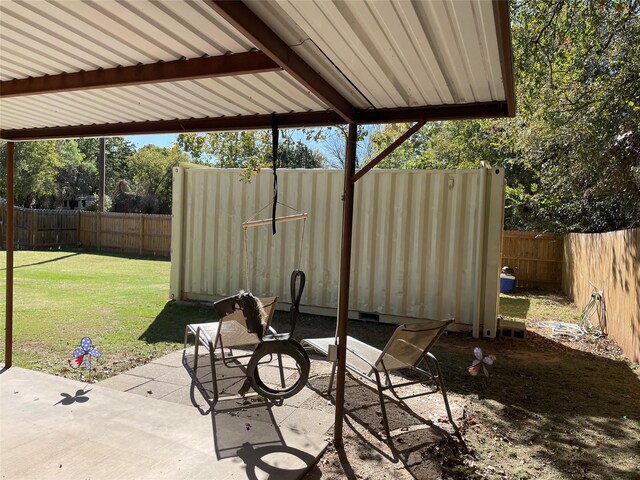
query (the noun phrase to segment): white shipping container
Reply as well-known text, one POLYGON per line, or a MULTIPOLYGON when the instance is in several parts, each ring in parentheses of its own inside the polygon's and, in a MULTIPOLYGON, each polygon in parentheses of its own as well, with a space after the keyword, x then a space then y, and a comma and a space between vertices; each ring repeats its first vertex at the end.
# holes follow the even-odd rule
MULTIPOLYGON (((494 337, 498 296, 500 246, 503 216, 504 172, 499 168, 482 168, 477 170, 419 171, 374 169, 356 183, 350 295, 350 317, 400 323, 406 318, 455 318, 458 329, 473 329, 476 336, 482 323, 484 336, 494 337)), ((283 305, 290 301, 289 286, 290 275, 300 259, 307 278, 301 311, 334 315, 338 304, 338 295, 343 183, 343 172, 339 170, 278 170, 279 201, 308 214, 308 220, 278 224, 276 236, 272 235, 270 225, 249 229, 244 240, 242 222, 250 219, 271 201, 273 179, 271 171, 263 170, 248 183, 241 182, 241 170, 175 167, 174 173, 171 294, 174 299, 212 301, 244 289, 260 296, 278 295, 283 305), (300 239, 304 224, 304 238, 300 256, 300 239)), ((272 210, 268 206, 258 218, 269 218, 272 210)), ((280 206, 277 213, 284 215, 294 212, 280 206)))

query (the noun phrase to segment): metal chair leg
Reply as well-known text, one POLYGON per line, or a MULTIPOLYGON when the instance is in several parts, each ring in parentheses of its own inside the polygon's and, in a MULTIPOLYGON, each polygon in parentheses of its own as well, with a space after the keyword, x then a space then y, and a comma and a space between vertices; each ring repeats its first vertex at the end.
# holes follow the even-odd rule
POLYGON ((209 351, 211 367, 212 378, 213 398, 214 402, 217 402, 218 398, 218 393, 217 378, 215 366, 215 352, 214 347, 212 341, 209 341, 209 351))
POLYGON ((382 385, 380 380, 380 376, 377 370, 374 371, 377 387, 383 420, 384 427, 385 433, 391 447, 393 447, 393 443, 391 437, 388 421, 382 385))
POLYGON ((193 365, 194 374, 196 374, 197 370, 199 354, 199 343, 200 345, 199 331, 196 336, 195 342, 194 359, 194 367, 193 365))
POLYGON ((333 364, 331 372, 330 380, 328 388, 327 395, 330 395, 332 390, 337 364, 336 362, 333 362, 333 364))
POLYGON ((428 357, 432 360, 436 368, 437 374, 437 381, 441 390, 447 413, 449 420, 453 427, 456 432, 460 432, 456 424, 453 419, 448 400, 446 391, 443 380, 442 375, 441 369, 438 361, 434 355, 430 353, 427 353, 428 357))

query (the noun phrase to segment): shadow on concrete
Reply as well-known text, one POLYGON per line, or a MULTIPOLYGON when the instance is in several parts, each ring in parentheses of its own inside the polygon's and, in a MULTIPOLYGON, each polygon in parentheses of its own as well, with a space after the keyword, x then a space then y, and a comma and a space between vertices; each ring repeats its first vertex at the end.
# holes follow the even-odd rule
POLYGON ((197 371, 193 370, 194 356, 190 354, 183 354, 182 363, 192 379, 190 390, 191 401, 198 409, 202 415, 211 415, 213 442, 217 459, 239 458, 244 462, 246 477, 252 480, 263 478, 287 479, 300 478, 316 461, 316 456, 288 444, 282 433, 274 407, 280 407, 281 403, 266 401, 256 395, 238 396, 246 379, 244 364, 236 360, 231 360, 232 366, 217 364, 219 398, 217 402, 213 401, 213 381, 208 353, 201 355, 197 371), (207 406, 201 405, 200 398, 205 398, 207 406))
POLYGON ((308 470, 309 466, 315 464, 316 458, 312 455, 302 450, 284 445, 273 445, 255 448, 255 442, 251 443, 246 442, 237 452, 237 456, 243 460, 246 466, 245 475, 250 480, 256 480, 264 478, 264 475, 257 476, 257 469, 267 474, 267 478, 273 479, 288 478, 298 478, 308 470), (294 468, 283 469, 271 463, 266 457, 281 457, 284 455, 295 458, 293 464, 294 468))
POLYGON ((89 396, 88 398, 87 393, 91 391, 91 389, 86 390, 82 389, 78 389, 74 395, 71 395, 67 393, 62 393, 60 394, 63 398, 53 405, 60 405, 58 404, 67 405, 71 405, 75 403, 84 403, 89 401, 89 396))

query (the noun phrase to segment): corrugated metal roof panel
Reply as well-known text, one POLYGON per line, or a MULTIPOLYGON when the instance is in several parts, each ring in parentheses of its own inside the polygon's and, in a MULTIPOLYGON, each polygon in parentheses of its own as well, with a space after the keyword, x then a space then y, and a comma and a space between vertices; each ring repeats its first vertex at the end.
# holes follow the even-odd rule
POLYGON ((281 8, 276 1, 251 1, 246 3, 263 21, 273 29, 284 42, 288 45, 306 62, 357 108, 367 108, 371 106, 366 99, 338 68, 329 61, 323 52, 318 46, 285 9, 281 8))
MULTIPOLYGON (((511 74, 508 65, 502 72, 501 57, 508 63, 511 54, 504 51, 504 3, 496 10, 490 0, 349 0, 301 0, 248 1, 248 7, 315 71, 341 95, 357 110, 501 102, 511 103, 511 74)), ((0 81, 40 76, 37 81, 48 83, 45 76, 203 57, 251 51, 255 46, 203 1, 65 0, 32 1, 24 0, 1 0, 0 5, 0 81)), ((4 130, 75 125, 94 125, 96 134, 104 123, 197 118, 327 110, 326 106, 293 78, 300 73, 281 59, 285 69, 292 68, 295 75, 271 73, 103 89, 5 98, 0 101, 0 127, 4 130)))
POLYGON ((59 126, 129 122, 151 120, 164 120, 242 115, 267 114, 274 112, 293 112, 322 111, 328 108, 285 72, 271 72, 243 76, 175 82, 58 93, 0 99, 0 128, 35 128, 49 126, 59 126))
POLYGON ((251 50, 254 46, 202 2, 168 0, 125 2, 105 0, 91 2, 76 0, 58 0, 37 2, 18 0, 3 0, 0 4, 0 79, 4 80, 113 67, 200 57, 204 55, 221 55, 227 52, 237 53, 251 50))
POLYGON ((455 0, 421 2, 398 0, 370 2, 365 0, 341 1, 316 0, 303 2, 291 0, 279 0, 275 3, 250 1, 248 5, 278 34, 289 41, 296 52, 319 71, 327 80, 332 81, 329 71, 338 72, 349 82, 336 87, 355 104, 377 108, 497 101, 505 99, 496 33, 493 7, 491 1, 455 0), (317 68, 319 62, 325 68, 317 68), (309 43, 317 48, 308 48, 309 43), (353 97, 360 97, 357 103, 353 97))

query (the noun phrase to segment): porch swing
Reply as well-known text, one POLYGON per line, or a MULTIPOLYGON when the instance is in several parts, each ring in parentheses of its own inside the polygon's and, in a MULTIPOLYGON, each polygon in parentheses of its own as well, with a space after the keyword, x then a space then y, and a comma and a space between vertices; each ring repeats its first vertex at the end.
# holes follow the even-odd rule
POLYGON ((277 158, 279 134, 275 113, 272 121, 273 195, 272 201, 243 223, 243 245, 247 293, 243 291, 237 294, 218 301, 213 304, 220 321, 203 324, 189 324, 185 330, 185 349, 188 335, 193 335, 195 339, 194 373, 197 369, 199 345, 205 347, 209 353, 212 373, 213 401, 217 401, 219 397, 215 365, 219 362, 216 351, 220 353, 220 359, 226 367, 239 367, 245 369, 246 379, 238 394, 243 397, 250 388, 264 398, 279 402, 296 394, 305 386, 309 375, 310 363, 307 351, 292 337, 299 315, 299 307, 306 279, 301 267, 303 245, 307 214, 278 201, 277 158), (277 333, 270 324, 274 314, 278 297, 259 299, 250 293, 248 230, 272 224, 272 234, 276 235, 276 223, 302 221, 297 264, 291 275, 290 283, 291 305, 289 319, 289 332, 277 333), (267 373, 276 357, 279 381, 272 381, 272 376, 267 373), (253 353, 234 355, 232 348, 255 346, 253 353), (289 215, 276 216, 278 205, 295 212, 289 215), (271 207, 271 218, 257 218, 267 207, 271 207), (287 377, 284 368, 293 368, 294 372, 287 377), (248 358, 246 366, 237 362, 240 358, 248 358), (229 350, 229 354, 225 355, 225 348, 229 350), (283 361, 288 356, 289 362, 283 361))

